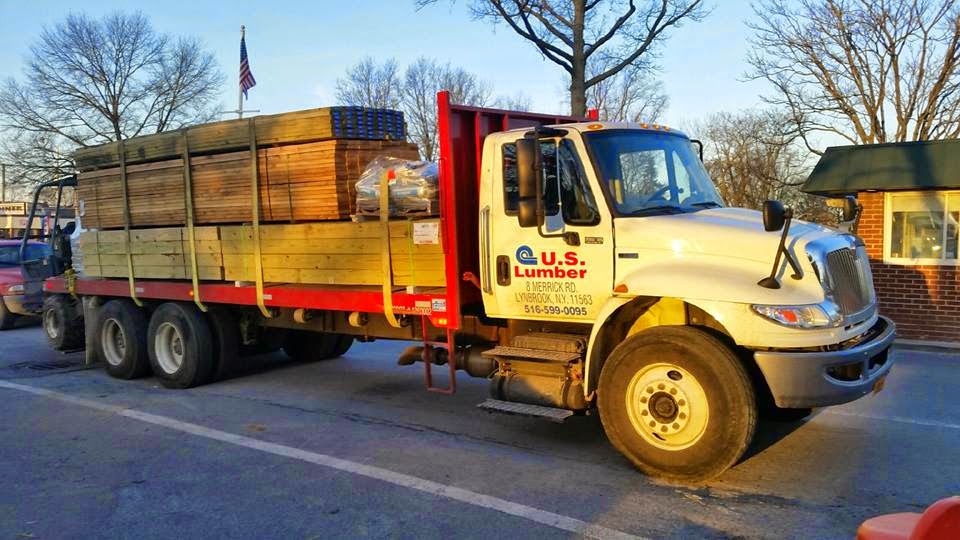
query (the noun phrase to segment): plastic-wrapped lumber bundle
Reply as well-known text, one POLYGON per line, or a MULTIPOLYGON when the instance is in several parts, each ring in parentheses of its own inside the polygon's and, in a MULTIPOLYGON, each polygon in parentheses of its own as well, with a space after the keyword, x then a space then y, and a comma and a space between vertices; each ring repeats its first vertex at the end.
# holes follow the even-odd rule
POLYGON ((380 187, 383 176, 387 176, 389 195, 389 216, 394 217, 429 216, 438 214, 438 166, 432 162, 406 160, 392 157, 382 156, 371 161, 356 185, 357 199, 357 214, 362 215, 380 215, 380 187))

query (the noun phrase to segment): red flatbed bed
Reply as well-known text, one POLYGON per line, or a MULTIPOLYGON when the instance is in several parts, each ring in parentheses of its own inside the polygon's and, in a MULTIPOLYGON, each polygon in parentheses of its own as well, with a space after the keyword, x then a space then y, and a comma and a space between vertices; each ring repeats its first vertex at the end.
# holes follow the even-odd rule
MULTIPOLYGON (((486 134, 518 128, 582 121, 578 118, 463 106, 450 103, 448 91, 438 92, 440 222, 446 269, 446 287, 427 289, 411 294, 402 287, 395 288, 391 298, 395 314, 426 316, 435 327, 455 330, 461 327, 462 306, 481 303, 480 289, 472 284, 472 276, 479 275, 478 253, 475 247, 478 236, 478 205, 482 144, 486 134)), ((292 308, 372 313, 384 313, 383 293, 379 286, 356 286, 264 284, 264 301, 265 307, 292 308)), ((198 291, 203 303, 257 306, 256 287, 252 284, 236 284, 232 282, 201 282, 198 291)), ((135 281, 135 294, 141 299, 183 301, 194 301, 194 290, 191 281, 140 279, 135 281)), ((130 297, 130 285, 127 279, 81 278, 74 279, 74 294, 85 296, 130 297)), ((68 293, 68 280, 61 276, 47 279, 44 290, 49 293, 68 293)))

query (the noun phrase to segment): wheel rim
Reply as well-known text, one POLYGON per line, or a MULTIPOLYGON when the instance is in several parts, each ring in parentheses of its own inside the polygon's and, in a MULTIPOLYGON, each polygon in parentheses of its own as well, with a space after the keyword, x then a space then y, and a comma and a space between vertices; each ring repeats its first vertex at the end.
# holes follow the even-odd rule
POLYGON ((122 327, 116 319, 109 319, 104 322, 101 332, 101 341, 106 362, 112 366, 119 366, 122 362, 125 355, 126 347, 126 337, 122 327))
POLYGON ((154 345, 157 362, 162 370, 168 374, 174 374, 181 368, 184 358, 184 341, 179 328, 169 322, 165 322, 160 325, 157 330, 154 345))
POLYGON ((60 336, 56 312, 52 309, 49 309, 43 312, 43 327, 48 337, 52 340, 56 340, 60 336))
POLYGON ((643 367, 634 375, 628 385, 626 395, 626 407, 631 424, 646 442, 660 449, 672 451, 682 450, 693 445, 704 435, 709 419, 709 407, 706 394, 701 385, 691 373, 678 366, 666 363, 658 363, 643 367))

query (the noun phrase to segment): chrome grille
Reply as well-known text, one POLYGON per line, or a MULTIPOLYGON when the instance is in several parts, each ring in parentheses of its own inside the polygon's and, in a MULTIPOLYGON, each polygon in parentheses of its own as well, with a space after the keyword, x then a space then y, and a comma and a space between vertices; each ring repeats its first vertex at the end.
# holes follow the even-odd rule
POLYGON ((827 269, 831 291, 843 314, 849 316, 860 312, 872 305, 873 301, 872 281, 866 255, 862 249, 843 248, 829 252, 826 257, 827 269))

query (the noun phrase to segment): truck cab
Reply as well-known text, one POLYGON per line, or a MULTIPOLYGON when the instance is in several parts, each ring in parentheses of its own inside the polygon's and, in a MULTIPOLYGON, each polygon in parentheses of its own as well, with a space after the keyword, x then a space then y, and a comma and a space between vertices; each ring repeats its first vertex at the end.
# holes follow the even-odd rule
MULTIPOLYGON (((751 424, 750 405, 737 409, 743 395, 763 409, 802 416, 809 408, 844 403, 878 389, 892 364, 886 352, 894 336, 894 323, 878 314, 867 254, 860 239, 827 227, 778 216, 766 216, 758 211, 726 207, 705 169, 694 144, 684 133, 659 125, 585 122, 493 133, 484 139, 479 201, 480 284, 485 315, 499 319, 537 321, 541 331, 589 333, 582 369, 572 364, 548 376, 577 380, 588 402, 595 399, 611 440, 640 468, 658 475, 697 476, 719 462, 680 472, 668 465, 679 454, 695 452, 705 439, 725 440, 725 448, 745 445, 746 431, 732 436, 730 426, 751 424), (732 388, 742 396, 723 395, 732 388)), ((512 397, 502 382, 498 397, 528 399, 548 383, 536 379, 543 365, 526 363, 538 354, 517 343, 493 351, 502 381, 526 377, 530 381, 512 397)), ((577 403, 555 399, 564 392, 553 392, 538 401, 544 405, 568 407, 577 403)))

